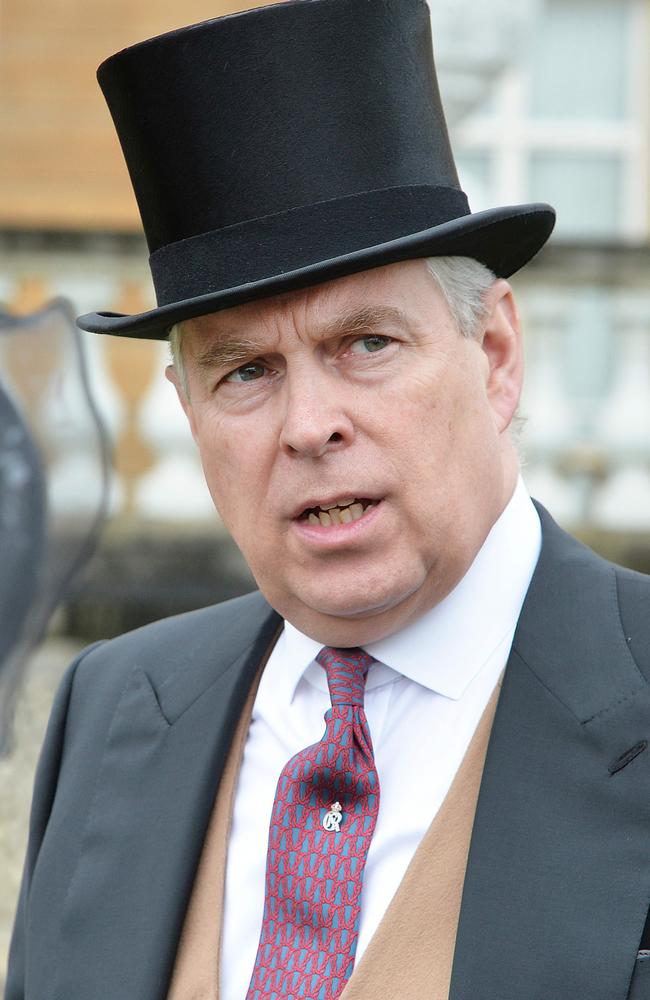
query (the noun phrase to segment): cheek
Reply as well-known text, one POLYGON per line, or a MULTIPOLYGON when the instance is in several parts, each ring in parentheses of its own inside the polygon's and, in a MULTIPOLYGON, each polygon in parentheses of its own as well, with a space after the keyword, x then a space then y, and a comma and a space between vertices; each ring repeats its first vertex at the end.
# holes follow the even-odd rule
POLYGON ((464 432, 464 408, 450 385, 417 385, 412 387, 411 392, 404 394, 393 409, 395 415, 391 432, 399 447, 399 453, 405 461, 414 463, 414 468, 427 468, 434 463, 439 468, 442 455, 454 449, 454 444, 464 432))
POLYGON ((419 520, 426 524, 432 518, 438 523, 441 509, 453 506, 480 474, 485 463, 493 460, 493 429, 480 385, 469 387, 465 381, 452 379, 443 380, 434 388, 429 387, 404 399, 393 429, 394 453, 398 458, 405 490, 411 503, 415 503, 419 520))
POLYGON ((198 438, 198 444, 206 481, 214 503, 226 526, 238 542, 246 525, 249 529, 252 522, 253 512, 262 510, 268 486, 268 444, 255 428, 244 426, 227 426, 226 422, 212 422, 202 424, 198 438))

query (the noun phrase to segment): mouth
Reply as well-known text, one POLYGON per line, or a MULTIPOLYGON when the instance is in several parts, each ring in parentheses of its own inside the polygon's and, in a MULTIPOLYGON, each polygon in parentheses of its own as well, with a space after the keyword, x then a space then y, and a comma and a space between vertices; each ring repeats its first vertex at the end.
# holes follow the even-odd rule
POLYGON ((304 508, 298 515, 296 519, 312 526, 326 528, 339 525, 352 523, 361 519, 367 511, 376 506, 380 501, 376 499, 349 497, 330 502, 325 502, 321 504, 304 508))

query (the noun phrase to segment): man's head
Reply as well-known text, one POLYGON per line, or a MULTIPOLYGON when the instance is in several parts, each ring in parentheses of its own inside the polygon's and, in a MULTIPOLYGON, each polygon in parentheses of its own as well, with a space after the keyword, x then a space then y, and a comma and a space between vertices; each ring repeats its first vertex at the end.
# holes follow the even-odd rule
POLYGON ((327 645, 356 645, 392 633, 440 601, 465 573, 514 489, 518 460, 507 432, 522 389, 522 360, 519 324, 509 285, 479 271, 479 293, 468 312, 468 299, 454 295, 454 265, 436 261, 442 281, 436 281, 422 260, 413 260, 382 267, 184 322, 181 343, 186 390, 173 365, 168 371, 190 422, 213 499, 269 602, 296 626, 327 645))

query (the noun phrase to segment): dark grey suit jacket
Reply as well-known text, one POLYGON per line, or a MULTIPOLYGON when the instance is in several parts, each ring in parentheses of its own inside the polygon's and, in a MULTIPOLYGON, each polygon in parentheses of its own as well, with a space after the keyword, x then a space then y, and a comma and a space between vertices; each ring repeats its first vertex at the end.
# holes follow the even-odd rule
MULTIPOLYGON (((450 993, 451 1000, 618 1000, 650 998, 650 959, 636 958, 650 902, 650 747, 650 607, 650 579, 607 563, 562 532, 542 509, 543 549, 520 617, 491 736, 470 851, 450 993)), ((258 593, 223 605, 161 622, 86 651, 68 670, 55 702, 37 775, 25 874, 11 953, 6 1000, 164 1000, 205 831, 235 725, 259 663, 277 631, 279 619, 258 593)))

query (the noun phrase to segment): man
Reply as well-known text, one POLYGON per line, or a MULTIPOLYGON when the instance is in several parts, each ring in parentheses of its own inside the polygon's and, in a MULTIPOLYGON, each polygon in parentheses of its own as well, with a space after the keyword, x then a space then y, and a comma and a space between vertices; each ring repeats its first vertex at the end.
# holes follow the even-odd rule
POLYGON ((253 570, 262 593, 157 624, 86 651, 69 670, 55 705, 36 784, 30 844, 10 966, 7 1000, 149 998, 444 998, 455 1000, 608 1000, 650 997, 650 971, 643 934, 650 896, 650 694, 649 580, 604 562, 567 536, 525 495, 509 430, 523 381, 520 326, 507 278, 542 246, 554 222, 549 206, 522 206, 472 215, 458 186, 433 76, 427 7, 418 0, 298 0, 180 30, 126 50, 104 63, 99 75, 120 134, 149 239, 159 307, 135 318, 96 313, 79 321, 87 330, 172 339, 175 362, 169 372, 194 433, 214 502, 253 570))

